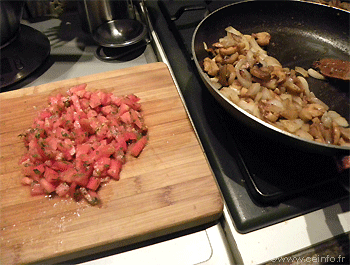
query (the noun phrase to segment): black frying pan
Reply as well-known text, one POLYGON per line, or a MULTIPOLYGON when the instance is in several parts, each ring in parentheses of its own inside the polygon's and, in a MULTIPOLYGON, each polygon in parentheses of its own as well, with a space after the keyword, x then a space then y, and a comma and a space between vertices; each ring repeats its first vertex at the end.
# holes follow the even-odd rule
MULTIPOLYGON (((211 84, 201 67, 202 62, 208 55, 204 48, 203 43, 210 45, 226 35, 225 27, 232 26, 244 34, 250 34, 265 31, 269 32, 272 36, 271 42, 267 49, 268 54, 278 59, 284 67, 293 68, 297 66, 309 69, 315 60, 327 57, 345 60, 349 60, 350 53, 349 32, 350 12, 320 4, 300 1, 246 1, 229 5, 217 10, 202 20, 195 30, 192 41, 192 51, 194 60, 203 81, 211 93, 228 112, 251 128, 277 140, 309 152, 313 152, 331 155, 349 155, 350 148, 318 143, 306 140, 274 127, 243 110, 228 100, 215 88, 211 84)), ((325 81, 308 78, 310 89, 316 96, 327 104, 331 109, 336 111, 349 121, 349 82, 329 80, 325 81)))

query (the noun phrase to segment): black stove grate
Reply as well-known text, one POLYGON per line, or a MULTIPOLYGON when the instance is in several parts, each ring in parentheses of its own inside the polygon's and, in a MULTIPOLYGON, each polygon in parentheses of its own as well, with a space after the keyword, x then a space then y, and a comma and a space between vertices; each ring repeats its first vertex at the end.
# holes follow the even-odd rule
POLYGON ((232 2, 226 1, 174 1, 158 0, 158 2, 148 2, 153 24, 158 34, 173 70, 191 116, 208 158, 238 231, 244 233, 264 227, 332 204, 350 196, 337 181, 338 176, 333 159, 329 157, 304 153, 286 146, 282 146, 253 132, 237 121, 224 110, 215 100, 201 81, 191 57, 191 42, 194 31, 199 22, 210 12, 232 2), (182 10, 187 10, 180 15, 182 10))

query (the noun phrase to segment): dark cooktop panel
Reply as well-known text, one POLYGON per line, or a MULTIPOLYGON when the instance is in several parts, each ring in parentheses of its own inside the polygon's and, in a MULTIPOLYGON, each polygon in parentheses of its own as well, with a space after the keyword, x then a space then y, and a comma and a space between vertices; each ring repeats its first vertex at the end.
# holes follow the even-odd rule
POLYGON ((147 2, 153 25, 160 39, 184 98, 195 127, 233 219, 237 230, 242 233, 248 232, 280 222, 324 207, 348 198, 349 195, 337 181, 339 175, 336 170, 334 161, 332 157, 304 153, 286 146, 281 145, 251 131, 225 111, 216 101, 202 82, 198 74, 191 55, 191 43, 193 32, 200 21, 208 14, 216 9, 232 2, 228 1, 171 1, 159 0, 147 2))

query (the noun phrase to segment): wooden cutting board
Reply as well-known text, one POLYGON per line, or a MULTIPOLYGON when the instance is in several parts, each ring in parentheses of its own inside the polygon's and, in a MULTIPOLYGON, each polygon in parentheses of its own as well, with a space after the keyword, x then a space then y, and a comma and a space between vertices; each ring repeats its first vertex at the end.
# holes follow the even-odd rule
POLYGON ((43 260, 60 261, 145 240, 213 221, 221 217, 223 202, 212 173, 198 141, 177 90, 165 63, 154 63, 145 65, 66 80, 18 90, 0 94, 0 146, 1 150, 0 179, 0 200, 1 210, 0 222, 1 264, 19 264, 43 260), (57 198, 50 199, 46 197, 31 197, 29 187, 20 185, 21 173, 18 161, 26 149, 18 135, 30 126, 36 113, 47 104, 47 96, 63 92, 72 86, 87 82, 87 90, 97 90, 112 91, 119 96, 133 93, 140 97, 146 124, 149 129, 149 143, 138 158, 127 157, 127 163, 123 166, 120 181, 111 181, 99 191, 103 203, 100 208, 87 205, 87 203, 57 198))

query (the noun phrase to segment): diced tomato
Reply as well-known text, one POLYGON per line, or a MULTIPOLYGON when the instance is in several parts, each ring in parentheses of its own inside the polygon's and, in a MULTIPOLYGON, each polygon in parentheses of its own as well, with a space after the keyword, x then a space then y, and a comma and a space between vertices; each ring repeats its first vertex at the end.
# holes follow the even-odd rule
POLYGON ((97 117, 98 122, 102 125, 106 125, 109 124, 109 120, 104 116, 105 115, 99 114, 97 117))
POLYGON ((43 130, 44 132, 43 134, 44 138, 48 135, 47 131, 50 130, 52 130, 54 126, 55 121, 53 116, 52 116, 48 118, 45 118, 44 122, 44 126, 43 130))
POLYGON ((59 94, 55 96, 49 98, 49 103, 50 107, 49 108, 52 114, 59 113, 61 113, 64 109, 64 104, 62 98, 63 98, 61 94, 59 94))
POLYGON ((45 170, 45 164, 41 164, 39 165, 32 168, 34 169, 32 169, 34 173, 35 174, 39 176, 42 176, 44 174, 45 170))
POLYGON ((131 155, 135 157, 139 156, 139 155, 145 146, 147 142, 147 138, 148 137, 144 136, 142 138, 135 143, 132 147, 130 151, 131 155))
POLYGON ((38 140, 35 138, 29 142, 29 153, 35 160, 40 161, 44 161, 45 159, 45 154, 43 150, 41 148, 38 143, 38 140))
POLYGON ((111 177, 116 180, 119 180, 120 173, 122 168, 122 162, 120 160, 114 159, 112 160, 111 161, 110 166, 108 170, 107 169, 107 174, 111 177))
POLYGON ((101 183, 101 178, 91 177, 89 180, 88 185, 87 183, 86 188, 88 188, 88 189, 96 191, 99 187, 101 183))
POLYGON ((140 98, 133 94, 131 94, 126 97, 128 98, 134 103, 136 103, 140 101, 140 98))
POLYGON ((69 183, 72 183, 75 179, 75 174, 77 173, 76 169, 72 168, 70 168, 66 170, 59 173, 59 177, 61 181, 69 183))
POLYGON ((55 131, 51 132, 53 133, 53 137, 55 137, 57 139, 64 139, 68 137, 70 137, 70 133, 68 129, 60 127, 58 127, 55 131))
POLYGON ((74 108, 76 112, 80 112, 83 111, 80 105, 80 101, 78 96, 74 94, 70 97, 73 103, 74 108))
POLYGON ((68 90, 68 94, 70 95, 78 93, 80 91, 85 91, 85 89, 87 86, 87 84, 79 84, 79 85, 72 87, 68 90))
POLYGON ((21 183, 24 185, 31 185, 33 183, 33 179, 29 177, 24 177, 21 179, 21 183))
POLYGON ((80 158, 81 156, 85 154, 85 155, 89 153, 91 149, 91 146, 87 144, 79 144, 76 149, 76 158, 80 158))
POLYGON ((31 188, 31 195, 34 196, 41 195, 45 194, 43 187, 38 182, 34 181, 33 183, 32 181, 31 188))
POLYGON ((134 124, 140 129, 142 129, 142 124, 138 115, 136 111, 134 110, 130 110, 130 113, 134 124))
POLYGON ((125 139, 125 136, 123 135, 118 135, 116 139, 117 141, 117 145, 114 147, 118 150, 123 150, 121 151, 126 152, 128 147, 127 143, 125 139))
POLYGON ((118 181, 123 164, 126 162, 126 155, 129 148, 131 155, 138 156, 146 144, 147 140, 147 131, 142 118, 140 100, 137 96, 133 95, 122 97, 115 96, 111 93, 101 91, 93 92, 85 90, 87 84, 82 84, 69 89, 67 97, 60 94, 49 97, 49 105, 38 113, 29 129, 22 135, 24 144, 28 150, 19 161, 24 175, 21 181, 22 185, 30 185, 32 195, 52 194, 56 193, 60 197, 70 196, 77 200, 83 197, 93 206, 100 201, 97 192, 102 182, 107 182, 112 178, 118 181))
POLYGON ((95 191, 89 190, 88 193, 92 199, 94 201, 90 202, 94 205, 100 202, 100 198, 99 196, 95 191))
POLYGON ((58 196, 62 197, 66 196, 69 192, 70 191, 70 187, 67 183, 63 182, 61 183, 56 187, 55 191, 58 196))
POLYGON ((39 117, 41 120, 45 120, 45 119, 50 117, 52 116, 51 112, 47 111, 49 110, 45 110, 41 112, 40 111, 39 117))
POLYGON ((131 115, 129 111, 128 111, 124 113, 120 116, 120 118, 124 123, 128 124, 132 123, 132 120, 131 115))
POLYGON ((93 109, 89 109, 87 113, 87 118, 89 119, 93 117, 97 117, 98 113, 94 110, 93 109))
POLYGON ((83 197, 82 196, 78 190, 79 186, 75 183, 74 182, 69 185, 69 189, 68 193, 69 197, 70 197, 76 200, 76 201, 80 201, 83 197))
POLYGON ((109 169, 111 160, 109 157, 100 157, 95 163, 93 167, 94 168, 93 172, 93 176, 98 177, 103 177, 107 175, 107 170, 109 169))
POLYGON ((52 136, 50 136, 46 138, 46 142, 48 146, 51 150, 57 150, 58 144, 58 139, 52 136))
POLYGON ((110 105, 106 105, 108 106, 104 106, 101 108, 101 112, 105 115, 111 114, 114 110, 114 108, 110 105))
POLYGON ((75 139, 74 138, 75 144, 80 144, 85 143, 88 139, 88 135, 90 134, 82 129, 84 128, 76 128, 71 131, 73 132, 75 139))
POLYGON ((72 158, 75 153, 75 148, 74 143, 69 139, 67 138, 60 142, 60 144, 58 146, 58 150, 62 152, 63 156, 64 159, 68 161, 72 159, 72 158))
POLYGON ((122 115, 126 112, 128 112, 130 108, 127 104, 123 103, 121 103, 118 114, 121 116, 122 115))
POLYGON ((89 124, 92 129, 93 132, 95 132, 99 129, 100 125, 99 120, 98 122, 97 117, 98 116, 89 118, 89 124))
POLYGON ((33 170, 35 166, 31 164, 29 164, 27 163, 23 168, 22 166, 22 171, 24 175, 33 179, 34 180, 38 181, 40 178, 40 176, 36 174, 35 173, 33 170))
POLYGON ((128 131, 124 133, 124 138, 126 142, 127 142, 131 140, 137 140, 137 135, 138 137, 137 133, 128 131))
POLYGON ((135 110, 139 110, 141 109, 141 105, 138 103, 137 103, 139 100, 139 98, 134 95, 130 95, 126 97, 123 100, 123 102, 133 109, 135 110))
POLYGON ((52 169, 53 168, 46 167, 46 169, 44 173, 44 177, 48 182, 52 183, 56 182, 59 178, 59 176, 58 172, 52 169))
POLYGON ((111 101, 111 93, 107 93, 100 91, 97 92, 98 97, 99 95, 100 101, 103 106, 110 105, 111 101))
POLYGON ((123 99, 121 98, 123 97, 120 97, 112 95, 111 98, 111 103, 119 107, 121 104, 123 99))
POLYGON ((28 154, 30 153, 26 153, 26 155, 25 153, 19 161, 19 165, 23 166, 24 167, 28 167, 28 165, 32 165, 33 163, 31 159, 32 157, 28 154))
POLYGON ((56 187, 51 183, 46 180, 45 178, 41 178, 39 181, 39 182, 41 186, 45 191, 48 195, 49 194, 55 191, 56 187))
POLYGON ((89 100, 92 94, 92 92, 90 91, 85 91, 84 96, 84 98, 89 100))
POLYGON ((95 93, 93 93, 90 98, 90 107, 94 109, 95 108, 101 105, 101 98, 95 93))
POLYGON ((115 147, 111 144, 104 144, 100 146, 96 151, 98 152, 96 156, 97 157, 110 157, 115 151, 115 147))
POLYGON ((73 176, 73 180, 76 184, 80 186, 84 186, 85 187, 89 181, 90 175, 85 172, 84 172, 78 171, 80 172, 76 172, 73 176))
POLYGON ((78 121, 78 123, 81 119, 86 118, 87 118, 87 115, 84 111, 80 110, 78 111, 77 111, 73 113, 73 117, 74 121, 78 121))
POLYGON ((46 160, 44 163, 46 167, 46 169, 49 168, 51 168, 54 162, 54 160, 46 160))
POLYGON ((80 99, 80 104, 82 109, 84 110, 89 109, 90 104, 88 99, 84 98, 82 99, 80 99))
POLYGON ((73 167, 72 164, 72 163, 66 161, 62 161, 58 160, 56 161, 52 164, 51 168, 57 171, 64 171, 68 169, 73 167))
POLYGON ((96 129, 96 136, 98 140, 101 140, 105 138, 105 136, 109 131, 109 127, 107 125, 103 124, 101 124, 101 125, 98 129, 97 131, 96 129))

